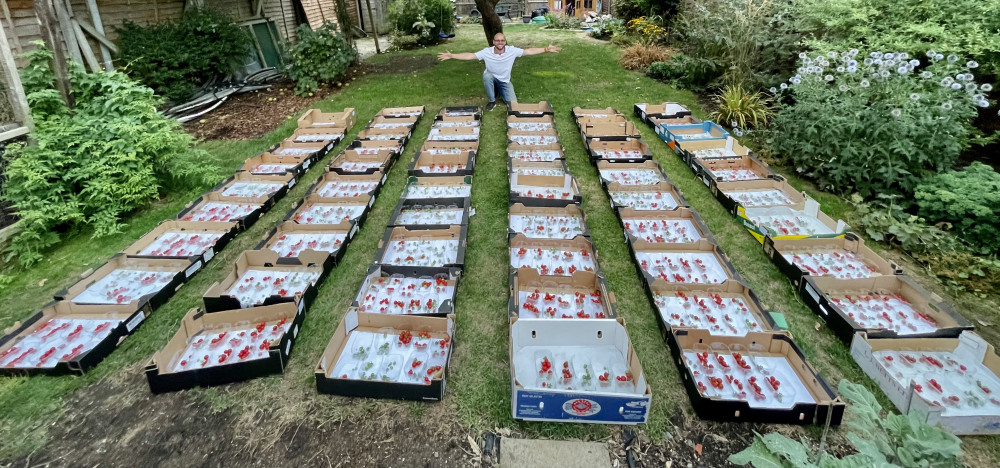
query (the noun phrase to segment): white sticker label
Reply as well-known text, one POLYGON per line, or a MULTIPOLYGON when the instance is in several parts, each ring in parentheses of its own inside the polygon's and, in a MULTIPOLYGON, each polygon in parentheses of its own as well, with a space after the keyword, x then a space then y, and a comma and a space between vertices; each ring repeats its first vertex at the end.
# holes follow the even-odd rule
POLYGON ((710 185, 708 177, 703 177, 702 179, 704 184, 707 186, 711 186, 710 185))
POLYGON ((303 165, 303 168, 307 170, 308 169, 309 169, 311 165, 311 161, 310 159, 306 159, 303 165))
POLYGON ((215 253, 214 252, 214 247, 210 247, 205 251, 204 256, 204 261, 207 262, 214 258, 215 253))
POLYGON ((293 188, 294 187, 296 183, 296 179, 292 178, 294 179, 289 180, 288 184, 287 184, 289 189, 293 188))
POLYGON ((290 355, 290 348, 292 341, 291 339, 286 342, 285 356, 286 354, 286 356, 290 355))
POLYGON ((133 318, 126 323, 127 332, 131 333, 145 318, 144 311, 139 311, 133 318))
POLYGON ((819 308, 821 312, 824 316, 829 315, 829 313, 825 307, 821 304, 820 303, 819 308))
POLYGON ((382 183, 384 184, 387 178, 387 174, 383 175, 383 176, 381 180, 381 184, 382 183))
POLYGON ((348 238, 351 239, 354 237, 358 230, 359 229, 357 224, 355 224, 348 234, 348 238))
POLYGON ((300 298, 298 305, 298 311, 300 314, 303 310, 305 305, 305 301, 301 299, 300 298))
POLYGON ((374 198, 370 198, 369 202, 368 203, 368 207, 371 208, 373 204, 374 200, 374 198))
POLYGON ((193 264, 185 271, 187 279, 188 278, 189 278, 198 271, 199 271, 202 265, 202 263, 200 259, 193 264))
POLYGON ((814 302, 818 304, 820 303, 820 299, 816 291, 807 283, 804 286, 805 291, 810 295, 814 302))

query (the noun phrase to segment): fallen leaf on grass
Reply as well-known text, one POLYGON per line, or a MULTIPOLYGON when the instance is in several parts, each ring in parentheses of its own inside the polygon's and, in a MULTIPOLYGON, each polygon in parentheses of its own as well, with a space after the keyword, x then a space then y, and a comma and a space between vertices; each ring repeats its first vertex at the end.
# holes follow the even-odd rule
POLYGON ((814 325, 814 329, 817 331, 819 331, 821 327, 821 324, 819 322, 815 322, 814 325))
POLYGON ((480 448, 477 442, 470 436, 472 435, 467 435, 467 438, 470 445, 476 456, 478 457, 482 456, 480 448))
POLYGON ((43 287, 45 283, 46 283, 48 279, 46 278, 44 279, 42 279, 38 284, 39 287, 43 287))
POLYGON ((696 444, 694 448, 695 448, 696 453, 700 456, 702 455, 703 446, 699 443, 700 444, 696 444))
POLYGON ((993 323, 984 321, 980 319, 976 319, 979 324, 986 327, 992 327, 993 325, 993 323))

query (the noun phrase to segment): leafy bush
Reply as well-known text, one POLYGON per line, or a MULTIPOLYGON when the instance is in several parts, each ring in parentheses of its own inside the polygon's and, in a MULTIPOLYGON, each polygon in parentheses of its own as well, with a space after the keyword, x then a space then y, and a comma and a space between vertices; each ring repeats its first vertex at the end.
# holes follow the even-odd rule
POLYGON ((660 25, 655 18, 640 17, 631 20, 626 23, 626 28, 628 32, 634 35, 644 44, 652 44, 661 43, 666 39, 667 33, 666 29, 660 25))
POLYGON ((117 32, 120 51, 117 63, 127 64, 124 70, 129 76, 148 86, 169 100, 180 101, 187 99, 197 88, 215 77, 224 77, 239 67, 250 52, 250 38, 245 29, 239 26, 232 18, 208 9, 193 9, 185 13, 181 20, 175 23, 156 24, 144 27, 127 20, 117 32))
POLYGON ((641 16, 657 16, 665 18, 671 18, 677 11, 678 7, 681 2, 680 0, 614 0, 613 5, 614 14, 618 17, 626 21, 637 18, 641 16))
POLYGON ((655 62, 647 69, 647 75, 653 78, 673 84, 679 87, 700 91, 704 90, 708 87, 714 87, 724 72, 723 63, 716 59, 708 57, 693 57, 680 52, 672 54, 669 60, 662 62, 655 62))
POLYGON ((180 129, 178 123, 159 114, 155 107, 162 102, 151 90, 119 72, 86 73, 80 65, 70 62, 69 76, 76 107, 68 108, 54 87, 55 77, 48 65, 54 54, 37 41, 39 48, 26 54, 28 64, 21 73, 35 125, 32 135, 37 144, 12 148, 5 154, 8 178, 2 197, 16 208, 23 229, 12 239, 7 258, 15 257, 25 266, 41 260, 43 251, 61 240, 58 231, 85 225, 93 226, 95 238, 115 233, 123 227, 122 217, 158 197, 160 187, 167 184, 209 184, 217 180, 214 168, 206 164, 207 153, 191 148, 192 138, 180 129))
POLYGON ((288 70, 289 77, 296 82, 295 92, 300 95, 310 94, 318 89, 321 84, 332 82, 344 75, 348 69, 357 59, 357 50, 350 45, 343 34, 339 32, 336 24, 331 22, 324 22, 322 26, 315 31, 306 24, 301 25, 295 30, 299 40, 290 48, 289 52, 292 62, 288 70))
POLYGON ((598 21, 594 23, 591 29, 591 36, 600 39, 609 39, 616 34, 622 34, 625 30, 624 21, 620 19, 611 17, 610 15, 603 15, 598 21))
POLYGON ((622 57, 618 62, 625 68, 631 70, 644 70, 653 63, 666 61, 670 56, 670 50, 658 45, 646 45, 637 43, 625 49, 622 57))
POLYGON ((958 457, 962 454, 960 439, 944 430, 929 424, 915 411, 913 415, 883 414, 883 409, 872 393, 862 386, 842 379, 838 387, 839 392, 849 403, 845 424, 848 428, 847 439, 855 449, 856 453, 840 458, 826 452, 821 452, 815 457, 810 457, 811 448, 804 442, 791 439, 778 433, 760 434, 755 432, 756 437, 750 447, 728 458, 731 463, 739 465, 751 464, 755 467, 821 468, 889 467, 961 467, 958 457))
POLYGON ((769 105, 770 100, 757 92, 746 92, 741 85, 728 85, 714 98, 718 109, 712 113, 712 119, 718 122, 729 122, 736 129, 743 129, 765 126, 772 115, 769 105))
POLYGON ((903 53, 874 52, 868 57, 860 56, 856 49, 842 53, 832 52, 812 58, 802 52, 799 72, 788 81, 789 97, 780 107, 775 117, 772 147, 801 173, 818 181, 822 188, 841 193, 855 191, 867 198, 879 193, 911 195, 922 177, 950 169, 962 150, 967 147, 973 134, 972 119, 977 113, 976 107, 990 105, 982 93, 992 89, 990 85, 977 86, 972 73, 975 63, 961 64, 957 56, 944 57, 931 51, 929 64, 903 53))
POLYGON ((969 244, 985 253, 989 252, 996 253, 1000 248, 1000 239, 997 235, 1000 230, 1000 175, 989 166, 981 163, 975 162, 963 170, 944 173, 926 179, 917 186, 914 196, 918 209, 918 214, 932 223, 948 223, 969 244))
POLYGON ((800 5, 797 9, 801 29, 816 40, 806 41, 814 51, 844 50, 861 44, 871 50, 896 50, 918 55, 929 49, 935 49, 945 54, 953 53, 963 55, 983 63, 985 74, 1000 75, 1000 16, 996 2, 976 0, 961 0, 925 2, 913 2, 893 0, 797 0, 800 5))
POLYGON ((428 45, 436 43, 440 40, 439 33, 454 30, 455 13, 450 0, 398 0, 389 5, 388 18, 394 29, 400 36, 415 35, 420 37, 419 42, 423 45, 428 45))
MULTIPOLYGON (((721 64, 718 68, 724 84, 741 84, 747 89, 761 89, 776 81, 794 67, 794 51, 798 50, 801 36, 791 18, 795 17, 794 5, 797 0, 705 0, 685 3, 674 26, 680 37, 681 51, 691 58, 721 64)), ((696 88, 713 87, 717 85, 708 81, 692 81, 696 88)), ((702 74, 706 78, 712 80, 716 78, 713 74, 702 74)))
POLYGON ((397 51, 410 50, 421 47, 420 40, 420 36, 415 34, 407 35, 400 34, 396 31, 394 31, 389 35, 390 51, 397 51))
POLYGON ((582 19, 561 14, 551 13, 544 14, 546 21, 546 29, 579 29, 582 23, 582 19))

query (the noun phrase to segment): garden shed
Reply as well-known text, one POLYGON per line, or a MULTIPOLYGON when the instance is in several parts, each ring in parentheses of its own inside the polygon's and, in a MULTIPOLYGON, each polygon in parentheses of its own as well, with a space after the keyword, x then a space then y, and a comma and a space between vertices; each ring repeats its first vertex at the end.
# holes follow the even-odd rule
MULTIPOLYGON (((115 66, 117 29, 127 22, 147 25, 179 20, 187 8, 210 8, 233 17, 251 32, 255 40, 256 60, 263 66, 277 66, 281 44, 286 41, 296 42, 295 30, 298 25, 306 24, 315 29, 327 21, 337 23, 336 0, 38 0, 0 0, 2 32, 3 71, 5 76, 2 92, 5 98, 0 105, 0 141, 24 134, 30 127, 27 117, 27 108, 15 69, 25 64, 17 57, 34 48, 33 42, 55 40, 61 43, 64 56, 91 69, 111 69, 115 66)), ((349 17, 358 18, 358 0, 346 0, 349 17)))

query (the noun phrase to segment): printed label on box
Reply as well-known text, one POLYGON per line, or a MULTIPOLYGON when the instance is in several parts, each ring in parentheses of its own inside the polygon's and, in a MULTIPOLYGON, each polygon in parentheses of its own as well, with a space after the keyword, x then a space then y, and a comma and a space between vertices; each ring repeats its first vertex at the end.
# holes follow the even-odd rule
POLYGON ((368 203, 368 207, 371 208, 372 204, 373 206, 374 198, 370 198, 370 199, 368 203))
POLYGON ((586 420, 596 422, 635 424, 646 421, 650 402, 644 397, 615 396, 524 391, 516 391, 515 418, 526 419, 569 420, 586 420))
POLYGON ((381 184, 382 183, 384 184, 387 178, 387 174, 383 175, 383 176, 381 180, 381 184))
POLYGON ((145 315, 143 311, 139 311, 133 318, 126 323, 126 330, 130 333, 145 319, 145 315))
POLYGON ((804 287, 804 290, 808 293, 815 303, 820 304, 820 299, 818 294, 814 289, 812 286, 807 283, 806 283, 804 287))
POLYGON ((294 187, 296 183, 296 179, 292 178, 294 179, 289 180, 288 184, 287 185, 289 189, 293 188, 294 187))
POLYGON ((298 311, 300 314, 303 310, 305 305, 305 301, 304 300, 300 300, 298 304, 298 311))
POLYGON ((297 334, 299 330, 299 326, 297 324, 293 330, 293 338, 297 338, 297 334))
POLYGON ((205 251, 204 256, 204 261, 207 262, 214 258, 214 247, 210 247, 205 251))
POLYGON ((288 340, 286 343, 285 355, 288 356, 290 355, 290 347, 292 343, 292 340, 288 340))
POLYGON ((198 271, 199 271, 202 265, 202 264, 201 260, 198 260, 188 268, 185 272, 187 278, 189 278, 198 271))
POLYGON ((307 159, 306 159, 303 165, 304 170, 308 170, 311 165, 311 160, 307 159))
POLYGON ((359 229, 357 224, 356 223, 349 233, 348 238, 351 239, 352 239, 359 229))

